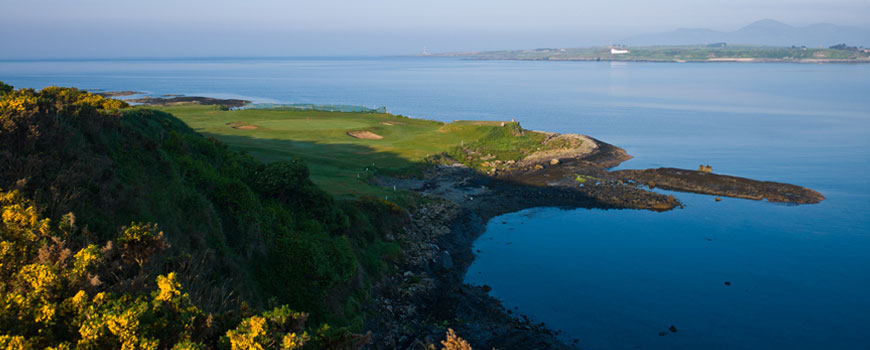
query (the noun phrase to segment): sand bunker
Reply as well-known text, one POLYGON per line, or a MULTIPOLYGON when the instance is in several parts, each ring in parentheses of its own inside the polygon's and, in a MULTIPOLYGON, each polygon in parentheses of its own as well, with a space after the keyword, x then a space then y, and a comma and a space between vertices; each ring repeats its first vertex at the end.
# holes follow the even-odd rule
POLYGON ((360 139, 382 139, 383 137, 381 136, 368 131, 348 131, 347 134, 349 136, 360 139))
POLYGON ((258 128, 258 127, 254 125, 250 125, 246 122, 229 122, 225 124, 229 126, 230 126, 234 129, 241 130, 253 130, 258 128))

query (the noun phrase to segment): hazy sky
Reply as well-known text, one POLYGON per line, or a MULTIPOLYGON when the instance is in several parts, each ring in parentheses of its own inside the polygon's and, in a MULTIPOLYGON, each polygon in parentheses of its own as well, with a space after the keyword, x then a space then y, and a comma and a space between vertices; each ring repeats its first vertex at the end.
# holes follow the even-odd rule
POLYGON ((419 52, 425 45, 432 52, 543 47, 572 47, 614 43, 631 35, 667 31, 682 27, 702 27, 720 30, 734 30, 759 19, 773 18, 795 26, 823 22, 866 27, 870 26, 870 0, 633 0, 601 1, 542 0, 530 1, 500 0, 448 0, 430 1, 408 0, 320 0, 298 1, 260 0, 249 1, 205 0, 17 0, 0 0, 0 58, 56 57, 237 56, 375 54, 411 54, 419 52))

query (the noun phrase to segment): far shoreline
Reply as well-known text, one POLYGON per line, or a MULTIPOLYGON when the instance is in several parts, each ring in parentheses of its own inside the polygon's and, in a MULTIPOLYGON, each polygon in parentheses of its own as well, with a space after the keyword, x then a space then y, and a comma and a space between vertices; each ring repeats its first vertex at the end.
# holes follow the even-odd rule
POLYGON ((547 48, 512 50, 453 52, 418 55, 424 57, 449 57, 473 60, 555 61, 632 62, 669 63, 686 63, 690 62, 709 63, 794 63, 817 64, 837 64, 848 63, 855 64, 870 63, 870 48, 847 46, 843 44, 825 48, 808 48, 803 46, 780 47, 776 46, 732 45, 724 43, 685 45, 627 46, 622 45, 573 48, 547 48))
MULTIPOLYGON (((748 60, 736 59, 704 60, 645 60, 641 59, 635 60, 605 59, 527 59, 505 58, 460 58, 460 60, 475 61, 517 61, 540 62, 610 62, 633 63, 743 63, 747 64, 752 63, 782 63, 805 64, 869 64, 870 60, 792 60, 770 59, 754 59, 748 60)), ((443 56, 455 58, 454 56, 443 56)))

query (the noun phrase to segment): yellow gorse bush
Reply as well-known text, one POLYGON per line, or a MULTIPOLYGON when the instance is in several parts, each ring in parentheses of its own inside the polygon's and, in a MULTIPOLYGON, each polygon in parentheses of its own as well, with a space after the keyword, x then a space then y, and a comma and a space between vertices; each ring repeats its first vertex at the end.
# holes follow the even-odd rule
POLYGON ((10 336, 0 335, 0 349, 13 350, 29 350, 34 348, 27 341, 24 337, 20 336, 10 336))
MULTIPOLYGON (((129 104, 123 101, 109 98, 79 90, 75 88, 70 88, 51 86, 41 90, 38 94, 51 97, 63 104, 79 107, 89 107, 98 109, 111 110, 129 107, 129 104)), ((4 95, 0 95, 0 113, 9 112, 21 112, 34 109, 40 104, 41 99, 33 89, 20 89, 4 95)))
MULTIPOLYGON (((190 302, 174 272, 157 278, 158 290, 150 297, 143 295, 135 296, 98 292, 91 299, 86 291, 74 288, 101 266, 105 257, 99 246, 91 244, 75 252, 71 259, 47 261, 50 242, 57 244, 49 220, 41 218, 32 202, 24 198, 16 191, 6 192, 0 190, 0 265, 0 316, 0 349, 52 348, 57 349, 99 349, 108 348, 133 349, 159 349, 159 337, 169 334, 182 340, 189 336, 196 318, 203 314, 190 302), (73 339, 58 339, 61 334, 74 334, 73 339)), ((136 234, 137 238, 152 237, 148 234, 136 234)), ((187 348, 197 348, 189 340, 187 348)))
POLYGON ((51 267, 41 264, 30 264, 25 266, 19 271, 18 275, 28 283, 32 289, 32 292, 38 294, 45 293, 57 283, 58 278, 56 274, 52 271, 51 267))
POLYGON ((51 86, 45 88, 40 91, 40 94, 56 96, 57 99, 76 106, 89 106, 95 108, 108 110, 129 107, 127 103, 123 101, 109 98, 72 88, 59 87, 55 86, 51 86))
POLYGON ((286 306, 283 306, 243 320, 237 328, 226 332, 232 350, 265 349, 279 349, 287 350, 302 349, 305 343, 310 340, 309 334, 303 331, 302 327, 308 316, 306 313, 295 312, 286 306))
POLYGON ((30 201, 22 198, 18 191, 3 192, 0 188, 0 228, 0 278, 8 279, 12 277, 13 272, 17 272, 25 262, 31 260, 36 253, 40 241, 48 237, 50 226, 49 220, 40 218, 36 209, 30 201))
POLYGON ((70 272, 74 277, 82 278, 95 269, 99 265, 103 258, 101 250, 98 246, 91 244, 76 253, 74 257, 73 265, 70 272))
MULTIPOLYGON (((106 263, 107 255, 99 246, 91 244, 70 254, 72 258, 46 262, 50 246, 62 247, 48 219, 41 218, 35 206, 16 191, 5 192, 0 189, 0 265, 0 321, 0 349, 103 349, 112 348, 126 350, 188 349, 195 350, 207 348, 204 344, 192 339, 204 323, 205 315, 190 300, 175 272, 156 277, 156 289, 149 294, 134 295, 99 292, 91 295, 80 287, 106 263)), ((226 332, 227 343, 233 349, 301 349, 311 338, 303 327, 308 315, 283 306, 242 320, 236 328, 226 332)), ((152 249, 156 241, 163 239, 155 224, 134 224, 124 229, 117 240, 126 254, 137 249, 152 249)))
POLYGON ((4 98, 0 100, 0 112, 4 112, 8 111, 13 112, 21 112, 29 109, 33 107, 37 104, 37 100, 36 96, 30 95, 25 95, 13 93, 14 94, 9 94, 4 98))
POLYGON ((177 281, 176 274, 173 272, 165 276, 160 276, 157 278, 157 282, 159 290, 155 298, 155 300, 166 302, 171 302, 175 299, 182 297, 181 287, 180 283, 177 281))

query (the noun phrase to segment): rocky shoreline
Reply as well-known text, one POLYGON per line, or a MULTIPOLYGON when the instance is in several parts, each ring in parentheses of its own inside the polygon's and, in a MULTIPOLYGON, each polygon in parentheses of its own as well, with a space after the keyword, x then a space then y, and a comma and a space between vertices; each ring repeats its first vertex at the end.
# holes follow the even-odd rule
POLYGON ((416 192, 435 201, 410 210, 410 222, 405 231, 397 240, 403 243, 406 264, 401 275, 386 279, 375 287, 375 304, 370 306, 370 311, 379 316, 371 318, 366 328, 373 332, 372 349, 415 349, 437 342, 443 335, 446 328, 452 328, 477 349, 569 349, 577 340, 566 339, 558 332, 503 307, 500 301, 488 295, 489 288, 464 284, 465 273, 475 257, 471 245, 485 230, 487 222, 496 216, 529 208, 545 206, 614 209, 642 208, 652 210, 666 210, 681 205, 674 197, 614 184, 571 189, 555 184, 544 185, 557 169, 575 169, 579 167, 594 169, 615 165, 629 158, 621 148, 600 143, 596 149, 582 154, 574 154, 578 159, 551 165, 551 158, 539 160, 548 165, 549 172, 533 163, 521 163, 531 172, 521 171, 520 166, 499 176, 487 176, 458 163, 433 166, 426 171, 422 179, 375 178, 378 184, 416 192))
POLYGON ((771 202, 780 202, 798 204, 812 204, 821 202, 826 198, 820 193, 804 187, 788 184, 766 181, 761 181, 726 175, 713 174, 711 168, 700 167, 699 171, 671 168, 664 168, 640 170, 622 170, 611 173, 617 178, 641 184, 653 188, 712 195, 716 195, 755 200, 761 200, 766 199, 771 202))
POLYGON ((508 168, 482 173, 455 162, 431 166, 421 179, 375 178, 377 184, 413 191, 434 201, 409 210, 410 223, 397 240, 403 243, 406 264, 401 267, 402 273, 384 280, 374 287, 375 302, 368 309, 378 317, 372 317, 366 327, 373 332, 371 349, 418 349, 437 342, 449 326, 478 349, 567 349, 576 346, 578 340, 570 339, 551 329, 503 307, 500 301, 490 296, 488 286, 476 287, 464 283, 465 274, 475 256, 471 248, 473 243, 485 230, 487 222, 495 216, 541 206, 575 208, 670 210, 683 205, 672 195, 666 195, 644 189, 661 188, 679 191, 802 204, 819 202, 825 198, 820 193, 799 186, 712 174, 712 168, 701 167, 698 171, 667 168, 657 169, 608 171, 613 167, 630 158, 621 148, 590 138, 595 144, 581 152, 573 150, 513 163, 508 168))
MULTIPOLYGON (((486 160, 484 169, 473 169, 443 154, 418 178, 377 177, 372 180, 378 185, 415 192, 425 199, 424 204, 407 209, 409 222, 403 231, 390 238, 403 246, 403 263, 396 267, 399 273, 382 279, 372 286, 373 302, 363 307, 373 316, 368 318, 365 329, 372 332, 372 339, 366 349, 421 349, 438 343, 448 327, 479 349, 567 349, 575 346, 578 340, 565 338, 558 332, 503 307, 500 301, 488 295, 489 286, 475 287, 464 283, 465 274, 475 257, 471 248, 473 243, 485 230, 487 222, 493 217, 534 207, 669 210, 684 206, 675 196, 650 191, 655 188, 752 199, 765 199, 798 204, 817 203, 825 198, 820 193, 799 186, 713 174, 711 169, 702 167, 697 171, 670 168, 610 171, 614 167, 631 158, 623 149, 584 135, 537 132, 545 135, 543 144, 554 143, 562 146, 539 149, 518 161, 500 161, 489 155, 477 155, 486 160)), ((218 105, 228 108, 243 106, 248 101, 174 96, 167 98, 146 98, 127 101, 149 105, 197 104, 218 105)))
MULTIPOLYGON (((437 344, 448 327, 453 329, 476 348, 483 349, 566 349, 570 348, 557 333, 544 325, 514 314, 503 307, 500 301, 488 295, 489 288, 464 284, 465 273, 475 257, 470 246, 485 230, 487 221, 494 216, 520 209, 511 206, 473 207, 446 200, 437 200, 431 203, 412 209, 408 215, 411 219, 404 232, 396 239, 402 242, 406 264, 402 268, 402 273, 383 280, 374 287, 374 304, 369 306, 369 311, 378 316, 369 318, 366 328, 374 333, 368 349, 420 349, 429 344, 437 344)), ((479 203, 498 199, 481 197, 466 200, 479 203)))
POLYGON ((135 99, 124 100, 131 103, 153 106, 167 106, 183 104, 217 105, 226 108, 235 108, 242 107, 251 102, 249 101, 238 99, 224 99, 204 97, 194 96, 169 96, 165 97, 146 97, 135 99))

